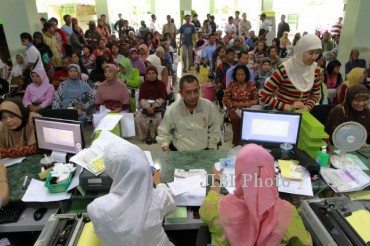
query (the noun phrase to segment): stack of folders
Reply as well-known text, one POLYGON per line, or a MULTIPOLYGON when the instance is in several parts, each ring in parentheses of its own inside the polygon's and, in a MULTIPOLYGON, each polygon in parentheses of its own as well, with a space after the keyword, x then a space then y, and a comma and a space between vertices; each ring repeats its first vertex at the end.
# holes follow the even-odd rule
POLYGON ((349 165, 341 169, 321 168, 320 173, 323 178, 327 183, 334 191, 338 193, 345 192, 359 191, 365 188, 370 185, 370 177, 366 173, 362 171, 360 167, 356 165, 349 165))

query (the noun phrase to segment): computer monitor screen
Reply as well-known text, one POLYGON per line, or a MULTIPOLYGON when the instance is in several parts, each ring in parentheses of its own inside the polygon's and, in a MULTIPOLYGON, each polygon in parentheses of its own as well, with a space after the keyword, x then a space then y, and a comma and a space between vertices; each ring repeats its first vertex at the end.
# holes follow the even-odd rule
POLYGON ((67 153, 76 154, 84 148, 84 140, 82 132, 82 123, 78 121, 72 121, 59 119, 40 117, 34 117, 34 123, 35 127, 37 144, 39 149, 58 151, 67 153))
POLYGON ((300 127, 301 118, 301 114, 297 113, 292 113, 272 111, 244 110, 242 112, 242 120, 241 139, 243 143, 257 143, 262 145, 271 146, 277 146, 283 143, 288 143, 294 146, 297 145, 300 127))

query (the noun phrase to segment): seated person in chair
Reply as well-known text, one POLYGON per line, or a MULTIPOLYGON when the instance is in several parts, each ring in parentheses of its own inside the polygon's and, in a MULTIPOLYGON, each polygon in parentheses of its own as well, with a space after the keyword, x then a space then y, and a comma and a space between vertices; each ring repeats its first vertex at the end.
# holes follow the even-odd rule
POLYGON ((33 117, 41 115, 31 112, 30 113, 29 109, 24 107, 20 101, 12 99, 8 99, 3 102, 0 106, 0 115, 1 119, 0 126, 0 158, 16 158, 36 154, 37 150, 33 121, 33 117))
POLYGON ((244 65, 237 65, 233 72, 233 79, 227 87, 223 98, 223 102, 227 108, 227 113, 231 120, 233 132, 233 139, 232 144, 235 146, 239 145, 241 137, 241 117, 236 112, 237 109, 248 108, 254 105, 258 104, 258 92, 256 86, 254 82, 250 81, 250 76, 249 69, 244 65))
POLYGON ((163 119, 158 128, 158 135, 156 139, 161 145, 163 151, 168 151, 175 150, 184 151, 210 149, 215 149, 220 140, 219 138, 220 134, 221 118, 215 105, 207 99, 199 98, 199 81, 194 75, 185 75, 180 80, 180 92, 182 99, 176 101, 167 108, 163 119))
POLYGON ((49 83, 49 80, 46 74, 44 69, 43 69, 37 67, 31 72, 31 76, 33 83, 29 84, 27 87, 22 101, 24 106, 29 108, 31 112, 37 112, 42 109, 51 108, 52 103, 55 91, 53 85, 49 83))
POLYGON ((146 140, 146 144, 157 143, 155 137, 156 131, 162 119, 162 113, 166 104, 166 97, 167 93, 166 90, 165 85, 162 81, 158 80, 158 73, 157 69, 153 66, 149 66, 146 70, 146 80, 140 87, 139 98, 140 108, 137 112, 135 116, 135 120, 140 140, 146 140))
POLYGON ((370 97, 370 93, 366 87, 362 84, 357 84, 352 86, 347 90, 344 102, 338 105, 330 111, 328 118, 327 123, 325 130, 329 135, 331 139, 333 133, 336 128, 341 124, 345 122, 351 121, 358 122, 366 128, 367 132, 367 144, 365 144, 366 147, 370 140, 370 110, 368 107, 370 97))
POLYGON ((83 82, 80 78, 81 71, 79 66, 75 64, 70 64, 68 68, 68 74, 69 78, 61 84, 55 94, 52 106, 53 109, 58 109, 65 108, 63 109, 72 108, 79 110, 79 120, 86 123, 87 119, 88 112, 94 105, 95 101, 95 97, 91 89, 87 83, 83 82))
POLYGON ((96 106, 98 111, 100 109, 100 105, 104 105, 108 110, 109 108, 112 112, 116 112, 118 113, 124 111, 128 112, 130 101, 130 99, 126 85, 122 81, 118 80, 117 75, 117 66, 112 64, 106 64, 104 68, 104 72, 105 74, 106 80, 100 84, 96 92, 95 101, 96 106))
POLYGON ((214 182, 210 190, 199 211, 201 219, 208 225, 212 238, 212 245, 222 246, 229 245, 312 245, 312 240, 310 235, 306 230, 302 221, 295 207, 287 201, 280 199, 276 188, 274 184, 275 180, 274 159, 264 148, 255 144, 248 144, 241 149, 236 157, 235 166, 235 183, 236 189, 233 194, 224 195, 220 194, 220 180, 222 180, 222 170, 217 171, 213 166, 214 182), (256 187, 255 183, 262 184, 256 187), (271 183, 270 187, 265 184, 271 183))

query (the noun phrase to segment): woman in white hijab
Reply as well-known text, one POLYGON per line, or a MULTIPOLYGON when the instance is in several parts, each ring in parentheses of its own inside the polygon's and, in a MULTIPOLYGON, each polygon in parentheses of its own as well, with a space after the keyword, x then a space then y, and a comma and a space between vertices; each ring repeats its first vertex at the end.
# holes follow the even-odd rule
POLYGON ((164 246, 172 246, 162 226, 162 222, 165 216, 176 209, 174 198, 165 184, 158 184, 156 189, 153 189, 153 181, 152 174, 148 160, 144 152, 135 145, 125 141, 125 144, 120 143, 111 143, 106 147, 104 160, 105 160, 106 171, 113 181, 109 194, 96 199, 87 207, 88 213, 94 225, 94 230, 104 245, 137 246, 145 246, 149 245, 164 246))
POLYGON ((277 110, 288 111, 299 110, 310 111, 320 99, 321 93, 321 82, 319 77, 320 71, 315 61, 317 58, 322 48, 320 39, 315 34, 308 34, 301 38, 295 47, 293 57, 292 57, 278 67, 270 78, 266 83, 263 89, 260 93, 260 98, 262 102, 277 110))

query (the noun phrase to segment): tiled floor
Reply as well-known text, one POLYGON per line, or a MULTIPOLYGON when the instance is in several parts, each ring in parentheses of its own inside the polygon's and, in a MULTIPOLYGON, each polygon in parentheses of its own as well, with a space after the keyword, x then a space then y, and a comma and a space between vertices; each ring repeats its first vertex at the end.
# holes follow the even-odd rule
MULTIPOLYGON (((160 144, 156 144, 148 145, 141 141, 136 137, 131 137, 133 138, 129 138, 125 139, 127 140, 141 148, 142 150, 153 151, 161 151, 161 147, 160 144)), ((222 140, 222 145, 218 148, 224 150, 228 150, 232 148, 232 132, 231 125, 229 122, 226 126, 226 133, 225 138, 226 142, 222 140)), ((93 130, 92 125, 87 125, 85 128, 84 134, 85 138, 86 146, 89 146, 91 143, 91 135, 93 130)), ((178 83, 177 82, 174 86, 175 98, 178 99, 180 98, 178 83)), ((178 82, 179 80, 183 74, 182 71, 182 64, 180 63, 178 67, 177 74, 178 78, 178 82)), ((196 76, 199 75, 195 72, 194 68, 193 70, 187 72, 186 74, 192 74, 196 76)), ((223 139, 223 136, 220 137, 223 139)))

